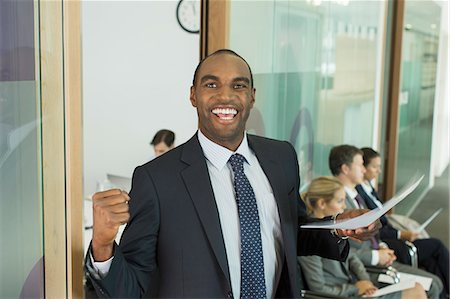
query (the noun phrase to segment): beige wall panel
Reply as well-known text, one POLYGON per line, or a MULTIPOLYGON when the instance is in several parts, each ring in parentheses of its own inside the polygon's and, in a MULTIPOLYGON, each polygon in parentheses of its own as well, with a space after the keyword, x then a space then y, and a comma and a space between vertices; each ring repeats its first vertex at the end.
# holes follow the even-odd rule
POLYGON ((82 114, 81 85, 81 31, 80 1, 75 0, 64 3, 64 86, 65 102, 66 170, 66 191, 67 208, 66 212, 67 222, 67 238, 68 298, 84 298, 83 281, 83 205, 83 194, 82 175, 83 171, 82 150, 82 114))
POLYGON ((62 6, 60 1, 40 1, 40 10, 41 90, 42 112, 42 142, 44 222, 45 283, 45 292, 46 298, 66 298, 66 247, 65 190, 64 153, 64 118, 62 72, 62 6))

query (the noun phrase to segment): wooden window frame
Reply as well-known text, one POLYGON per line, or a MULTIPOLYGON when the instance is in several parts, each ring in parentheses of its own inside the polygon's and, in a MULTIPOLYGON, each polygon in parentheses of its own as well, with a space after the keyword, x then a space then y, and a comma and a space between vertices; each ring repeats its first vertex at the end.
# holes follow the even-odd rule
POLYGON ((38 42, 40 71, 40 91, 42 122, 42 166, 44 233, 44 276, 45 298, 84 298, 83 277, 83 232, 82 154, 82 116, 81 83, 80 0, 67 1, 59 0, 40 0, 35 7, 39 13, 38 42))

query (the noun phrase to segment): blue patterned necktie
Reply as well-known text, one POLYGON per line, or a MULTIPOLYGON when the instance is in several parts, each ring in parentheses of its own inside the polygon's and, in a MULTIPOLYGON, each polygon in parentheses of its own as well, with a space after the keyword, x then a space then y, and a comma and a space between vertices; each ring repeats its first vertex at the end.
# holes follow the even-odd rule
POLYGON ((229 159, 234 175, 234 185, 239 216, 240 224, 241 246, 241 286, 240 291, 241 293, 240 298, 266 298, 266 291, 264 271, 264 265, 261 236, 260 223, 255 195, 250 183, 244 173, 244 169, 243 165, 245 158, 239 154, 234 154, 229 159))
MULTIPOLYGON (((365 204, 364 200, 358 193, 355 198, 359 206, 359 208, 364 209, 366 209, 367 208, 365 204)), ((370 239, 372 247, 372 249, 374 249, 378 250, 379 248, 379 244, 378 239, 374 236, 373 235, 370 239)))

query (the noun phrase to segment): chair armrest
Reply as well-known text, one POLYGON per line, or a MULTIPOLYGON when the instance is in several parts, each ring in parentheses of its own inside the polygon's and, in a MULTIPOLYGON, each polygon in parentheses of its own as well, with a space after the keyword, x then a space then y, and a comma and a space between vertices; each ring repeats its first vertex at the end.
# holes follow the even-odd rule
POLYGON ((301 290, 300 293, 300 298, 311 299, 347 299, 348 297, 334 295, 332 294, 314 291, 306 290, 301 290))
POLYGON ((418 258, 417 249, 416 247, 413 243, 409 241, 405 241, 405 245, 406 244, 408 248, 408 252, 410 256, 411 266, 417 268, 418 266, 418 258))
POLYGON ((369 266, 365 266, 367 272, 371 273, 380 274, 384 274, 392 278, 394 284, 395 283, 399 283, 400 281, 400 277, 398 273, 397 269, 391 266, 385 267, 369 266))

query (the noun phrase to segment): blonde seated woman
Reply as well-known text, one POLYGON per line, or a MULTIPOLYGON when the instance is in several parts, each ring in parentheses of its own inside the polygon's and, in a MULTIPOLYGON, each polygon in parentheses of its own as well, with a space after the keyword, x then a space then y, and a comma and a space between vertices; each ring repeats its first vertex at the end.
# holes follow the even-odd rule
MULTIPOLYGON (((371 280, 361 260, 354 254, 350 253, 346 261, 342 262, 316 256, 302 256, 298 257, 308 288, 312 291, 317 291, 334 295, 350 297, 355 298, 373 294, 377 288, 371 280)), ((343 212, 346 206, 345 201, 346 195, 342 183, 334 177, 318 177, 311 182, 307 191, 301 196, 305 201, 309 214, 315 218, 321 218, 343 212)), ((400 298, 406 299, 415 298, 427 298, 426 294, 422 286, 416 283, 415 287, 398 292, 393 293, 378 297, 383 299, 400 298)))

